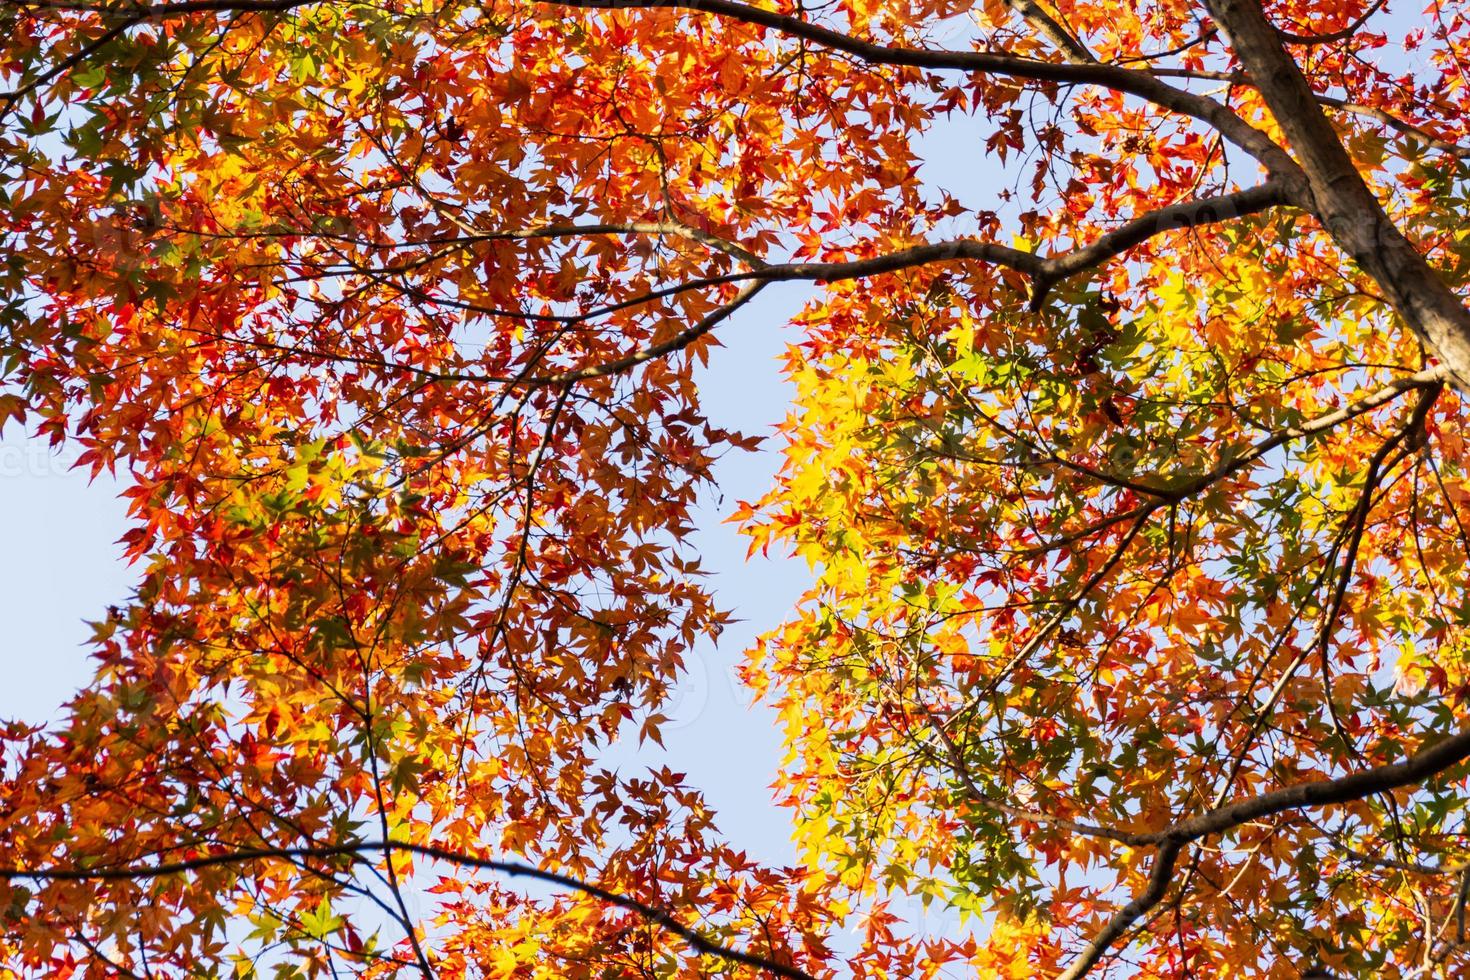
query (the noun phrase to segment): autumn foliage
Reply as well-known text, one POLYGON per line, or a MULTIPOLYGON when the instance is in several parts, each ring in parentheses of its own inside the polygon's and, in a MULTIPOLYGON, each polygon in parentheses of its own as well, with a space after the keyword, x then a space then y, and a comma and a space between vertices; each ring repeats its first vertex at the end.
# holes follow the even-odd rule
POLYGON ((5 723, 0 741, 0 973, 22 977, 816 978, 1461 976, 1470 965, 1470 455, 1462 425, 1470 382, 1470 9, 1449 0, 1139 0, 836 0, 492 0, 5 0, 0 10, 1 417, 124 480, 137 594, 95 623, 96 678, 50 726, 5 723), (745 682, 780 714, 788 752, 775 790, 799 844, 799 867, 760 867, 680 773, 605 765, 610 743, 659 740, 662 708, 693 655, 731 616, 687 539, 717 458, 761 446, 702 412, 695 368, 717 371, 757 293, 790 280, 810 284, 784 362, 797 398, 769 451, 785 454, 775 485, 735 513, 753 547, 806 558, 811 591, 747 656, 745 682), (923 181, 920 140, 965 119, 978 174, 1004 173, 976 210, 923 181), (926 933, 894 909, 915 897, 967 924, 949 939, 926 933))

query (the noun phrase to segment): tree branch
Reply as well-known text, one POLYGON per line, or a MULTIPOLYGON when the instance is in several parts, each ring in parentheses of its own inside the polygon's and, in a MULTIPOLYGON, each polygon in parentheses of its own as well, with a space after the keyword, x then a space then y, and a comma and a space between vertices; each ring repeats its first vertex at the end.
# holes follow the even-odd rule
POLYGON ((1470 312, 1390 219, 1357 170, 1295 60, 1285 50, 1276 29, 1268 22, 1257 0, 1208 0, 1210 12, 1229 37, 1235 52, 1286 136, 1306 176, 1313 212, 1340 248, 1371 276, 1410 329, 1450 368, 1456 386, 1470 392, 1470 312))
MULTIPOLYGON (((1143 214, 1089 244, 1048 257, 991 242, 963 238, 918 245, 862 259, 834 262, 764 263, 752 256, 752 269, 686 280, 608 305, 574 314, 526 314, 423 294, 424 299, 480 314, 561 323, 580 323, 702 288, 744 282, 820 281, 831 282, 863 278, 940 262, 967 259, 1008 267, 1027 275, 1033 282, 1032 308, 1039 308, 1051 286, 1072 275, 1100 265, 1151 238, 1168 231, 1219 223, 1295 202, 1297 197, 1288 181, 1272 179, 1253 188, 1167 206, 1143 214)), ((377 278, 396 269, 356 269, 348 270, 377 278)), ((569 379, 558 377, 543 383, 557 383, 569 379)))
POLYGON ((1470 730, 1447 738, 1412 755, 1404 761, 1359 771, 1337 778, 1300 783, 1213 809, 1162 831, 1147 836, 1155 843, 1184 843, 1231 830, 1246 823, 1294 809, 1315 808, 1355 801, 1380 793, 1418 784, 1470 758, 1470 730))
POLYGON ((1205 122, 1255 158, 1274 176, 1299 177, 1299 170, 1288 154, 1264 133, 1251 126, 1226 106, 1208 97, 1177 89, 1142 71, 1100 63, 1056 63, 1018 57, 1002 53, 885 46, 791 16, 733 0, 541 0, 549 4, 584 9, 634 10, 645 9, 680 9, 702 14, 712 14, 773 29, 783 34, 856 57, 869 64, 999 75, 1020 79, 1100 86, 1136 96, 1167 110, 1205 122))
POLYGON ((1370 19, 1378 13, 1386 4, 1386 0, 1376 0, 1348 25, 1333 31, 1307 35, 1298 34, 1282 29, 1277 29, 1278 35, 1288 43, 1307 46, 1332 43, 1350 38, 1370 19))
MULTIPOLYGON (((1315 99, 1323 106, 1378 121, 1404 134, 1423 141, 1444 152, 1463 157, 1470 156, 1470 149, 1429 131, 1382 109, 1314 91, 1315 99)), ((1220 82, 1233 86, 1256 87, 1252 77, 1240 71, 1224 71, 1204 69, 1158 67, 1149 70, 1158 77, 1220 82)))
POLYGON ((1174 867, 1185 844, 1210 836, 1227 832, 1247 823, 1294 809, 1315 808, 1359 800, 1377 794, 1421 783, 1470 758, 1470 730, 1443 740, 1412 755, 1404 761, 1355 772, 1342 777, 1295 784, 1251 798, 1218 807, 1159 832, 1135 836, 1135 841, 1159 847, 1150 877, 1143 890, 1111 918, 1058 980, 1080 980, 1133 925, 1165 896, 1174 867))
POLYGON ((814 980, 806 972, 756 954, 722 945, 685 925, 665 911, 629 897, 571 877, 518 862, 484 858, 438 846, 396 841, 366 841, 333 845, 247 849, 146 866, 88 869, 62 868, 22 869, 0 869, 0 882, 21 879, 44 881, 144 881, 216 867, 263 861, 357 857, 369 854, 407 853, 437 860, 459 867, 493 871, 513 877, 522 877, 573 890, 632 912, 669 933, 680 937, 699 953, 762 970, 785 980, 814 980))
MULTIPOLYGON (((863 259, 838 262, 765 263, 753 254, 745 258, 748 270, 688 280, 602 307, 552 318, 559 322, 582 322, 700 289, 740 283, 745 287, 729 301, 686 330, 665 341, 604 363, 546 375, 493 375, 459 371, 445 371, 391 361, 384 357, 345 354, 232 336, 209 334, 231 342, 312 358, 399 371, 437 382, 500 384, 519 386, 554 386, 618 374, 659 357, 682 350, 712 330, 749 301, 768 283, 788 281, 835 282, 869 277, 946 261, 975 260, 1014 269, 1031 279, 1030 308, 1040 310, 1053 286, 1069 277, 1098 266, 1163 233, 1230 220, 1293 202, 1289 185, 1282 181, 1269 181, 1253 188, 1167 206, 1144 214, 1078 248, 1047 257, 991 242, 961 239, 921 245, 863 259)), ((423 294, 422 298, 487 315, 514 316, 519 314, 423 294)), ((547 234, 567 234, 569 229, 548 229, 547 234)))
POLYGON ((1254 187, 1217 196, 1173 204, 1145 214, 1103 235, 1088 245, 1043 261, 1042 267, 1033 275, 1032 309, 1038 309, 1054 284, 1081 271, 1101 264, 1166 231, 1218 223, 1261 212, 1277 206, 1296 203, 1296 199, 1287 181, 1274 179, 1254 187))
POLYGON ((1167 890, 1183 844, 1171 841, 1163 845, 1159 850, 1145 888, 1113 916, 1087 945, 1077 959, 1058 976, 1057 980, 1079 980, 1097 964, 1116 941, 1122 937, 1134 923, 1161 901, 1167 890))
POLYGON ((1006 0, 1007 5, 1033 27, 1035 31, 1065 54, 1070 62, 1080 64, 1096 63, 1096 59, 1076 37, 1047 12, 1034 0, 1006 0))

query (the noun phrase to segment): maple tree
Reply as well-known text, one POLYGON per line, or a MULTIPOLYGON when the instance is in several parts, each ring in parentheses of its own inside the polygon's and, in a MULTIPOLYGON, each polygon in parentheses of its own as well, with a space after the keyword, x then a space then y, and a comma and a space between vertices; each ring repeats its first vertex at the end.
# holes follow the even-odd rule
POLYGON ((0 418, 81 450, 82 466, 125 474, 137 595, 95 624, 96 679, 48 726, 6 722, 0 744, 0 968, 22 977, 877 977, 1458 975, 1469 962, 1470 475, 1461 419, 1470 380, 1470 12, 1454 2, 1191 0, 988 0, 977 7, 934 0, 496 0, 5 0, 1 92, 5 259, 0 418), (770 283, 811 283, 785 362, 797 399, 779 435, 784 464, 770 492, 735 513, 754 548, 794 551, 814 569, 809 595, 749 653, 743 677, 780 715, 788 751, 776 787, 801 849, 799 867, 767 868, 747 857, 684 776, 658 767, 630 777, 604 763, 612 740, 659 739, 663 707, 696 646, 730 621, 686 538, 720 455, 758 446, 703 414, 694 372, 741 338, 721 328, 770 283), (959 117, 976 119, 1007 182, 981 211, 922 181, 919 140, 959 117), (973 917, 969 938, 927 936, 893 908, 908 896, 973 917))

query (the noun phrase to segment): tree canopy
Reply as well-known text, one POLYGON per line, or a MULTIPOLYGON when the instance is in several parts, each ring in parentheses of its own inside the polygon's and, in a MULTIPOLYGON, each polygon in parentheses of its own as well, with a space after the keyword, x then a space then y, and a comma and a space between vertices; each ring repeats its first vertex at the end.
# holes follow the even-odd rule
POLYGON ((0 727, 0 972, 25 977, 757 978, 1457 976, 1469 968, 1470 462, 1462 426, 1470 383, 1470 9, 1451 0, 1014 0, 379 0, 4 0, 0 46, 1 420, 81 451, 81 466, 124 476, 137 593, 95 622, 96 677, 52 724, 0 727), (810 561, 811 591, 747 653, 744 682, 779 713, 787 752, 775 790, 800 848, 797 867, 762 867, 681 773, 606 764, 609 743, 661 739, 662 710, 692 656, 731 619, 688 538, 718 457, 761 445, 704 413, 694 373, 742 342, 730 319, 771 283, 809 283, 784 362, 796 399, 770 450, 784 455, 770 491, 735 510, 750 545, 810 561), (974 120, 976 173, 1005 172, 976 209, 923 182, 920 141, 956 118, 974 120), (925 936, 893 908, 904 897, 970 917, 968 938, 925 936))

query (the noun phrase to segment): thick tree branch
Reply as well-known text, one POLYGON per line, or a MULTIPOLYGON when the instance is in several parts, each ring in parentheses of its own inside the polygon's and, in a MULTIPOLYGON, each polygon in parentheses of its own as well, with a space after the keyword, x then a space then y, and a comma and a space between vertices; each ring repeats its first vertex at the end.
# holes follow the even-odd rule
POLYGON ((624 895, 567 876, 514 861, 495 860, 437 846, 395 841, 363 841, 331 845, 271 848, 251 848, 152 865, 89 869, 66 868, 0 869, 0 880, 71 881, 144 881, 211 868, 263 861, 360 857, 369 854, 413 854, 461 867, 492 871, 514 877, 526 878, 576 891, 634 913, 671 934, 678 936, 701 954, 756 968, 787 980, 814 980, 808 973, 763 956, 722 945, 680 922, 667 912, 624 895))
POLYGON ((1257 0, 1208 0, 1211 13, 1230 38, 1234 50, 1281 127, 1305 173, 1314 212, 1337 244, 1374 280, 1407 325, 1449 367, 1457 387, 1470 392, 1470 312, 1394 224, 1358 172, 1295 60, 1285 51, 1278 33, 1266 18, 1257 0))
POLYGON ((868 258, 841 262, 772 263, 752 270, 687 281, 597 312, 611 312, 698 288, 735 282, 842 281, 869 277, 946 261, 973 260, 1007 267, 1023 273, 1032 280, 1032 308, 1039 308, 1053 285, 1075 274, 1097 267, 1156 236, 1171 231, 1219 223, 1294 202, 1288 183, 1274 180, 1249 189, 1163 207, 1133 219, 1084 246, 1047 257, 991 242, 961 239, 915 246, 868 258))
POLYGON ((1255 158, 1275 177, 1299 178, 1298 167, 1281 147, 1224 105, 1208 97, 1178 89, 1143 71, 1099 63, 1056 63, 1018 57, 1002 53, 884 46, 789 15, 732 0, 543 0, 552 5, 588 9, 632 10, 668 8, 716 15, 769 28, 783 34, 853 56, 869 64, 997 75, 1028 80, 1099 86, 1132 95, 1167 110, 1205 122, 1255 158))
MULTIPOLYGON (((1437 149, 1458 156, 1470 156, 1470 148, 1448 140, 1382 109, 1314 91, 1315 98, 1322 106, 1377 121, 1404 134, 1425 142, 1437 149)), ((1149 70, 1158 77, 1220 82, 1233 86, 1256 87, 1251 76, 1243 72, 1200 69, 1158 67, 1149 70)))
POLYGON ((1036 32, 1064 53, 1069 61, 1079 64, 1095 63, 1096 59, 1079 40, 1034 0, 1006 0, 1007 5, 1027 22, 1036 32))
POLYGON ((1284 180, 1271 180, 1258 186, 1218 196, 1182 202, 1147 213, 1101 236, 1090 244, 1045 260, 1039 269, 1033 274, 1033 308, 1039 308, 1051 287, 1057 282, 1116 257, 1166 231, 1218 223, 1261 212, 1277 206, 1295 203, 1295 199, 1289 185, 1284 180))
POLYGON ((1316 808, 1360 800, 1373 795, 1419 784, 1470 758, 1470 732, 1462 732, 1419 751, 1402 762, 1359 771, 1337 778, 1300 783, 1213 809, 1162 831, 1145 836, 1152 843, 1184 843, 1228 831, 1247 823, 1294 809, 1316 808))
POLYGON ((1154 864, 1145 888, 1111 918, 1065 971, 1060 974, 1056 980, 1079 980, 1098 963, 1112 946, 1131 928, 1134 923, 1162 900, 1168 889, 1183 844, 1171 841, 1164 844, 1155 856, 1154 864))
POLYGON ((1219 807, 1158 832, 1135 836, 1136 843, 1159 847, 1150 876, 1143 890, 1113 916, 1057 980, 1080 980, 1130 928, 1165 896, 1180 853, 1186 844, 1208 836, 1225 833, 1250 822, 1291 810, 1322 807, 1364 799, 1377 794, 1416 785, 1470 759, 1470 732, 1461 732, 1416 753, 1403 762, 1381 766, 1330 779, 1301 783, 1219 807))
MULTIPOLYGON (((421 297, 448 306, 487 315, 561 323, 580 323, 699 289, 734 283, 804 281, 833 282, 864 278, 946 261, 973 260, 1015 269, 1032 279, 1033 307, 1039 308, 1050 288, 1063 279, 1098 266, 1153 237, 1174 230, 1219 223, 1294 202, 1296 198, 1288 182, 1273 179, 1255 187, 1218 196, 1174 204, 1140 215, 1087 245, 1047 257, 996 243, 965 238, 914 246, 862 259, 834 262, 751 263, 755 268, 676 283, 612 304, 574 314, 527 314, 426 295, 421 297)), ((380 277, 394 269, 351 269, 357 273, 380 277)), ((545 383, 556 383, 568 379, 560 377, 545 383)))
MULTIPOLYGON (((1078 248, 1047 257, 991 242, 963 239, 920 245, 863 259, 839 262, 766 263, 752 255, 745 259, 750 269, 676 283, 623 301, 576 314, 539 317, 567 323, 579 323, 692 291, 739 283, 745 287, 729 301, 686 330, 662 342, 602 364, 542 375, 493 375, 435 369, 395 362, 383 357, 338 353, 232 336, 220 339, 304 357, 399 371, 433 381, 538 386, 560 385, 622 373, 649 361, 686 348, 719 325, 769 283, 793 281, 834 282, 865 278, 947 261, 972 260, 1012 268, 1031 279, 1031 308, 1038 311, 1056 283, 1101 265, 1152 238, 1171 231, 1222 222, 1292 203, 1291 191, 1284 181, 1270 181, 1249 189, 1171 205, 1144 214, 1078 248)), ((521 314, 423 294, 422 298, 486 315, 517 316, 521 314)), ((602 233, 606 229, 597 228, 581 232, 602 233)), ((554 229, 555 234, 568 234, 568 229, 554 229)))

